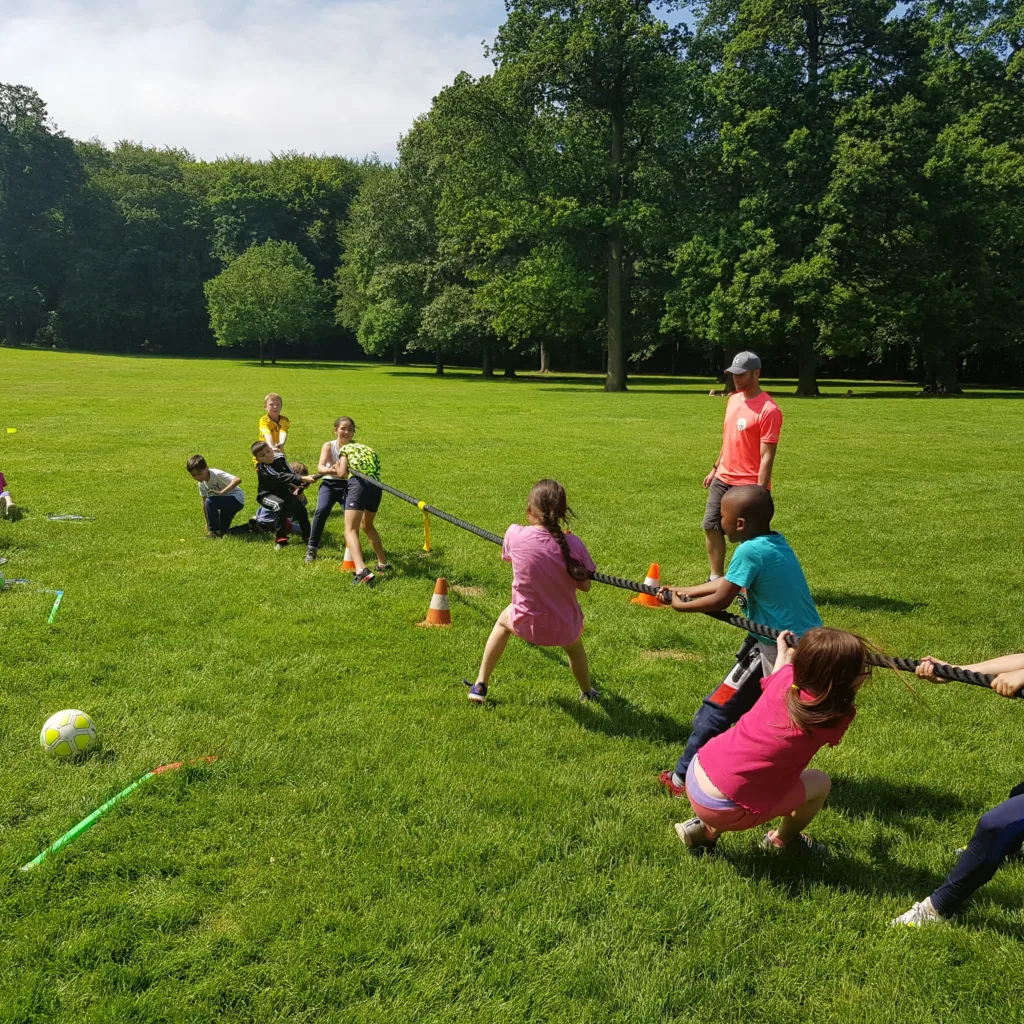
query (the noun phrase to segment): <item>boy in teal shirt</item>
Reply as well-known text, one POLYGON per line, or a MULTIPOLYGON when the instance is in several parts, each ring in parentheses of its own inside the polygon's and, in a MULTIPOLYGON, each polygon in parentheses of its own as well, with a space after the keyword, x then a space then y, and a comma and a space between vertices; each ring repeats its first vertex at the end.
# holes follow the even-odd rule
MULTIPOLYGON (((761 486, 735 486, 723 497, 721 510, 722 528, 728 540, 738 545, 725 576, 691 588, 665 588, 660 598, 679 612, 712 612, 725 610, 745 589, 748 618, 779 630, 790 630, 798 636, 822 623, 798 559, 782 535, 771 530, 774 505, 770 492, 761 486)), ((695 715, 689 741, 674 771, 663 772, 661 782, 677 796, 685 792, 685 779, 690 760, 707 741, 731 727, 760 698, 762 677, 772 672, 776 646, 750 634, 740 648, 735 667, 715 691, 707 696, 695 715)))

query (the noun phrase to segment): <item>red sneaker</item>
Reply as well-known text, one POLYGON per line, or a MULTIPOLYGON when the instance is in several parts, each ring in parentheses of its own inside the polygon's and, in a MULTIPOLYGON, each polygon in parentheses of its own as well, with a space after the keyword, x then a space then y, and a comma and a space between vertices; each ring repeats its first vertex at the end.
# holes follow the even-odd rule
POLYGON ((677 786, 672 780, 674 772, 670 769, 660 774, 659 779, 660 784, 670 791, 671 795, 675 797, 684 797, 686 794, 685 787, 677 786))

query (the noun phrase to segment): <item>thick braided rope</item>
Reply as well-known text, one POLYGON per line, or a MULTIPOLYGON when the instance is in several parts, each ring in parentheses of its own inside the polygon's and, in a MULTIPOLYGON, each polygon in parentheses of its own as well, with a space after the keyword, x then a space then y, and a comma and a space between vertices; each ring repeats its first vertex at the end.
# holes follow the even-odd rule
MULTIPOLYGON (((426 512, 497 545, 503 544, 503 538, 402 492, 395 488, 350 469, 351 474, 426 512)), ((952 665, 935 665, 935 676, 939 679, 989 688, 995 676, 975 672, 952 665)), ((772 627, 723 611, 702 613, 710 617, 769 640, 777 640, 780 632, 772 627)), ((599 572, 593 572, 589 575, 594 581, 629 591, 659 597, 660 588, 599 572)), ((872 665, 913 673, 921 662, 916 660, 869 653, 867 660, 872 665)))

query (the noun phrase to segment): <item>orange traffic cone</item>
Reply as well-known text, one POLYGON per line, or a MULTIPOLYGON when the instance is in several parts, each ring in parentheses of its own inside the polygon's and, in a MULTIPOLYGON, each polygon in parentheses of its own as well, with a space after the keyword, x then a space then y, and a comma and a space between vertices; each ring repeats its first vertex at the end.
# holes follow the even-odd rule
POLYGON ((350 549, 346 545, 344 552, 343 561, 338 571, 349 572, 355 572, 355 564, 351 557, 350 549))
POLYGON ((451 625, 451 617, 449 603, 447 582, 445 578, 439 578, 436 583, 434 591, 427 614, 426 619, 418 624, 419 626, 432 627, 447 627, 451 625))
MULTIPOLYGON (((631 603, 638 605, 649 607, 668 607, 660 603, 655 596, 645 593, 641 593, 632 599, 631 603)), ((648 586, 660 587, 660 568, 658 563, 652 563, 647 576, 643 583, 648 586)))

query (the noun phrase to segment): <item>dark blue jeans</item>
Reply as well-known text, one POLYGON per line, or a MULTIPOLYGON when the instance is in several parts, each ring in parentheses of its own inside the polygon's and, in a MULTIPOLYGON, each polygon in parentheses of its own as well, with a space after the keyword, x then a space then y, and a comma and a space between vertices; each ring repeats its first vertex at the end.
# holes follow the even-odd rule
POLYGON ((1011 792, 1010 798, 982 816, 969 843, 943 884, 931 896, 932 905, 941 916, 949 917, 960 911, 968 899, 983 885, 989 881, 1007 857, 1020 851, 1024 838, 1024 782, 1011 792))
POLYGON ((675 772, 681 778, 685 779, 690 762, 702 746, 715 736, 727 730, 754 706, 761 694, 761 682, 763 675, 760 651, 755 638, 748 636, 738 651, 734 668, 719 687, 705 698, 692 720, 692 730, 686 746, 676 765, 675 772))
POLYGON ((316 510, 312 522, 309 544, 309 549, 316 550, 319 546, 328 517, 335 504, 340 504, 344 507, 348 486, 348 480, 337 481, 323 480, 320 485, 316 510))
POLYGON ((242 510, 243 505, 239 498, 233 494, 225 495, 211 495, 204 500, 204 511, 209 531, 216 533, 225 533, 230 529, 233 518, 242 510))

